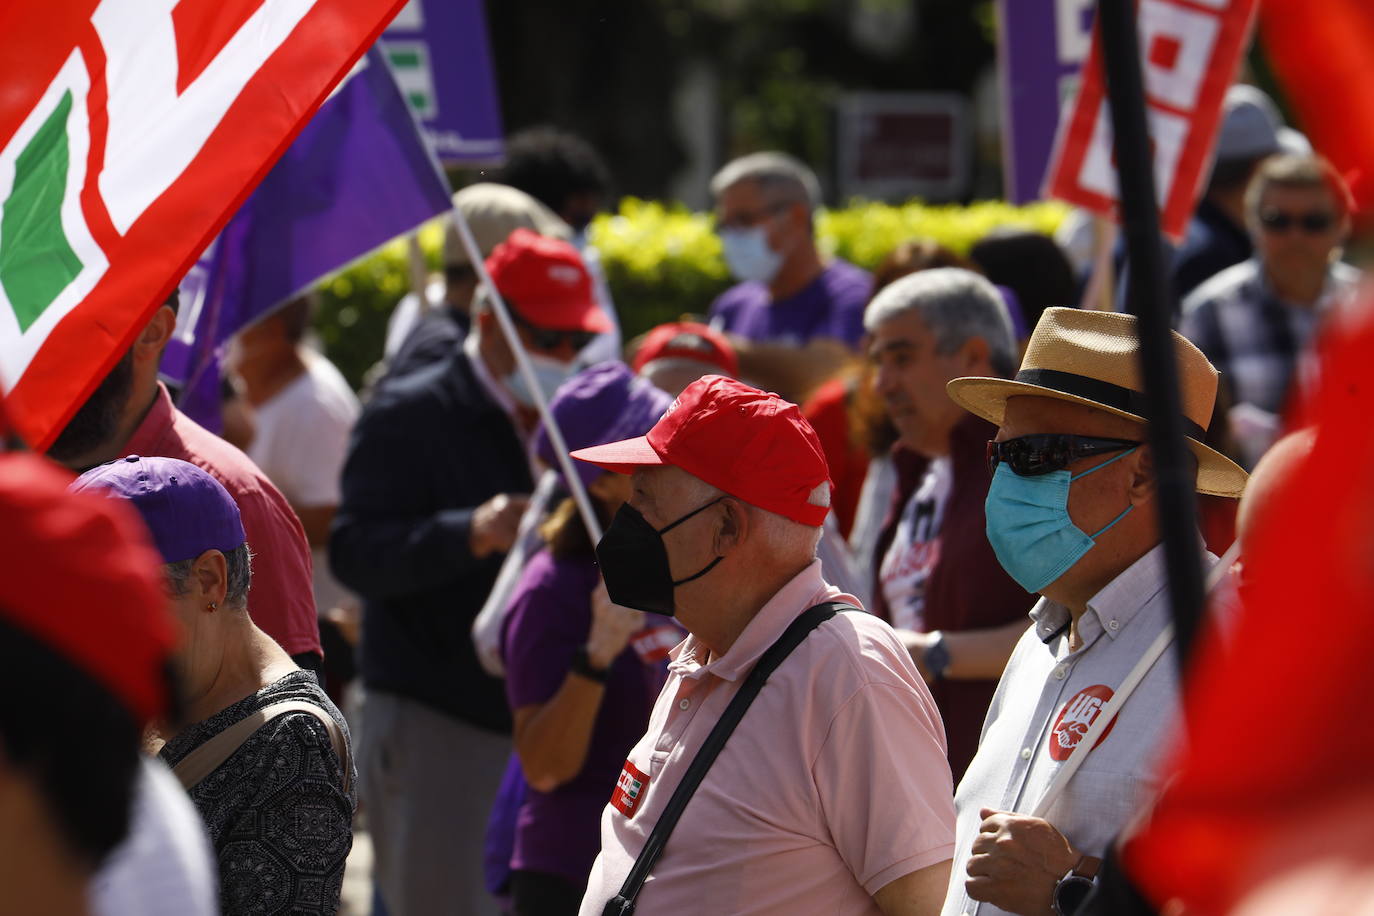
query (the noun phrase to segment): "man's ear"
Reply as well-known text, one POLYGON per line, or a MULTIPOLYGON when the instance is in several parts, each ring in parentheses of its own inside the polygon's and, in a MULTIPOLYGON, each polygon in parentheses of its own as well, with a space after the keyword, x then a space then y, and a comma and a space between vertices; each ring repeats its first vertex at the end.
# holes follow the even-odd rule
POLYGON ((1134 462, 1129 485, 1129 494, 1132 504, 1139 504, 1154 498, 1157 486, 1157 480, 1153 463, 1153 455, 1147 443, 1138 447, 1136 454, 1139 458, 1134 462))
POLYGON ((748 539, 751 531, 752 520, 744 504, 732 497, 727 497, 720 502, 724 509, 715 528, 713 547, 716 556, 725 556, 748 539))
POLYGON ((990 346, 985 338, 978 336, 974 336, 967 339, 959 350, 963 370, 969 375, 982 374, 990 374, 990 346))
POLYGON ((133 359, 138 362, 157 362, 175 329, 176 321, 176 314, 167 304, 158 308, 132 344, 133 359))

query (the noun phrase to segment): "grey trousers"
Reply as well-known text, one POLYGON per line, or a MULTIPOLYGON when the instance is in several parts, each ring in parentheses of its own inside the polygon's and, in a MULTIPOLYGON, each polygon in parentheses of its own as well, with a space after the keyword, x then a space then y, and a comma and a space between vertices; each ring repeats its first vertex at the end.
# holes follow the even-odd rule
POLYGON ((475 728, 409 698, 370 690, 365 694, 357 754, 360 796, 365 806, 375 851, 374 876, 390 916, 498 916, 499 908, 483 884, 484 837, 489 814, 511 752, 511 738, 475 728))

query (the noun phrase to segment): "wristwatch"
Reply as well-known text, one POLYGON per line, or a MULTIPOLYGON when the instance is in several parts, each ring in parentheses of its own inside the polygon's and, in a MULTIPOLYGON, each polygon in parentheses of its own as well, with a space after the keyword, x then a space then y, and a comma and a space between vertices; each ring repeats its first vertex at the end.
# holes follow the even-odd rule
POLYGON ((932 642, 925 650, 922 657, 923 664, 935 680, 943 680, 950 663, 950 656, 943 632, 935 630, 932 634, 934 638, 932 642))
POLYGON ((588 679, 604 684, 607 680, 610 668, 597 668, 591 663, 587 649, 583 647, 578 649, 573 658, 570 668, 571 672, 588 679))
POLYGON ((1060 916, 1071 916, 1077 912, 1094 886, 1096 874, 1101 860, 1085 855, 1056 884, 1052 897, 1052 905, 1054 912, 1060 916))

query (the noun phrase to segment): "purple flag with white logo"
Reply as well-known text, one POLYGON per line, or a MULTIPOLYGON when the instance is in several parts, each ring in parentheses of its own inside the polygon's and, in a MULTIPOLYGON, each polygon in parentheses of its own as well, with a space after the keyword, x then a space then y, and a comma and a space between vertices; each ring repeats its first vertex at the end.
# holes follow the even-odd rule
POLYGON ((160 371, 167 380, 182 387, 179 407, 199 423, 217 431, 221 424, 219 412, 219 350, 236 332, 309 288, 325 276, 451 208, 449 186, 427 146, 381 52, 373 48, 332 95, 183 281, 177 329, 164 354, 160 371))

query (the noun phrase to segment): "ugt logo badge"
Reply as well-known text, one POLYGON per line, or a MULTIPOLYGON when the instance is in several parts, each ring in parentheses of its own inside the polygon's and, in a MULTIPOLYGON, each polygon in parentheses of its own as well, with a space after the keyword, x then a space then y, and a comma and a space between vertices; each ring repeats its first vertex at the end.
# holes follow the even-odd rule
MULTIPOLYGON (((1050 736, 1048 749, 1050 757, 1059 763, 1067 760, 1113 695, 1113 691, 1105 685, 1093 685, 1082 690, 1071 699, 1060 712, 1050 736)), ((1097 743, 1104 741, 1114 726, 1114 720, 1102 734, 1097 743)))
POLYGON ((639 802, 647 790, 650 777, 636 768, 633 763, 627 760, 621 773, 611 799, 610 804, 628 818, 633 817, 639 802))

